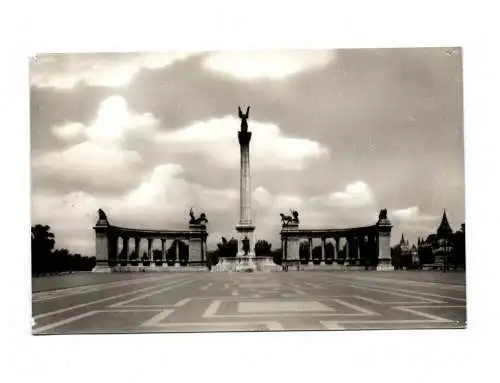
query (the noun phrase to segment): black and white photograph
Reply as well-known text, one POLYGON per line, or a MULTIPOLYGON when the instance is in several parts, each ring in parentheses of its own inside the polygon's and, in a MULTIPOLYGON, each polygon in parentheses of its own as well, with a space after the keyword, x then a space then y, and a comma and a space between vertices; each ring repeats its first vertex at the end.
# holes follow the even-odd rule
POLYGON ((232 51, 191 51, 100 53, 39 53, 30 58, 31 239, 32 334, 101 334, 449 329, 466 329, 466 245, 462 47, 437 47, 232 51))

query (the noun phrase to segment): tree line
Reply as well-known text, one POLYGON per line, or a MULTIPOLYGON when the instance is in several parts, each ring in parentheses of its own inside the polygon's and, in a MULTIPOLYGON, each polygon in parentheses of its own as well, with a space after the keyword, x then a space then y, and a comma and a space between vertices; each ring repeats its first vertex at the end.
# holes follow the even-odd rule
POLYGON ((97 258, 84 256, 78 253, 70 253, 66 248, 55 249, 55 236, 51 231, 50 226, 37 224, 31 227, 31 257, 32 275, 37 275, 51 273, 74 271, 91 271, 95 266, 97 258))

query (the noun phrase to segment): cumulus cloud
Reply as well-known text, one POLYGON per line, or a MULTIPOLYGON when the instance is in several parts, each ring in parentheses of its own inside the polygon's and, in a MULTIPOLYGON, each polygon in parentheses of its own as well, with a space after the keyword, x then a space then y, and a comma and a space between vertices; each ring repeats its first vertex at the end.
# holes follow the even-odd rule
POLYGON ((436 221, 439 217, 422 214, 417 206, 409 207, 408 208, 400 209, 392 211, 391 215, 396 219, 404 223, 419 223, 432 222, 436 221))
POLYGON ((205 58, 202 65, 207 69, 238 78, 245 79, 283 79, 295 74, 306 71, 321 68, 325 66, 335 58, 335 51, 331 51, 313 50, 309 51, 303 50, 292 50, 290 51, 259 51, 237 52, 222 52, 214 53, 205 58))
POLYGON ((33 223, 41 222, 49 224, 55 233, 58 247, 67 247, 74 251, 78 251, 93 255, 94 234, 92 228, 97 219, 97 209, 101 208, 105 210, 112 224, 127 227, 158 229, 186 229, 188 209, 193 206, 197 215, 203 209, 211 220, 211 215, 237 207, 238 195, 237 190, 229 189, 217 189, 207 188, 198 184, 187 182, 183 177, 183 168, 177 164, 163 164, 154 168, 137 187, 123 194, 113 197, 100 197, 84 192, 71 192, 61 195, 42 193, 34 193, 32 201, 32 215, 33 223))
POLYGON ((73 139, 77 139, 85 136, 85 125, 81 123, 77 122, 71 122, 66 124, 62 125, 55 126, 51 129, 55 136, 62 140, 68 141, 73 139))
POLYGON ((259 205, 263 207, 269 208, 271 207, 276 210, 284 209, 288 211, 289 208, 295 209, 299 208, 302 204, 303 200, 300 196, 293 195, 281 194, 273 195, 263 187, 259 186, 260 187, 255 188, 252 195, 254 201, 259 205))
MULTIPOLYGON (((236 168, 240 166, 239 160, 240 156, 239 147, 234 142, 241 122, 231 115, 221 118, 198 122, 181 129, 157 134, 156 141, 160 143, 171 143, 171 150, 190 153, 195 152, 201 152, 210 157, 220 166, 230 168, 236 168)), ((279 127, 271 123, 265 123, 253 121, 250 130, 254 132, 251 143, 251 167, 261 169, 301 169, 310 161, 315 160, 328 153, 328 149, 315 141, 303 138, 293 138, 284 136, 279 127)))
POLYGON ((58 138, 64 141, 82 141, 62 150, 44 153, 33 159, 33 167, 38 176, 44 176, 56 178, 63 178, 68 181, 85 182, 94 186, 101 186, 117 182, 115 175, 120 175, 120 180, 130 178, 142 160, 140 153, 124 147, 124 142, 127 135, 148 135, 157 128, 158 122, 155 117, 148 113, 137 115, 129 111, 125 99, 117 96, 113 96, 102 101, 94 121, 88 126, 78 122, 70 122, 64 125, 55 127, 51 130, 58 138))
POLYGON ((135 165, 141 162, 141 158, 138 152, 130 150, 125 150, 118 148, 108 147, 102 147, 90 141, 86 141, 61 151, 52 152, 44 154, 34 159, 32 163, 34 168, 37 172, 41 171, 46 177, 62 177, 69 182, 85 180, 90 184, 94 186, 100 186, 115 181, 117 174, 121 177, 126 177, 128 172, 133 172, 135 165))
POLYGON ((134 75, 142 68, 155 69, 168 66, 177 61, 185 59, 193 54, 186 52, 172 52, 168 53, 149 53, 145 54, 135 53, 122 54, 118 53, 100 54, 85 53, 77 54, 50 54, 36 56, 31 65, 31 85, 42 88, 49 87, 67 89, 75 87, 78 83, 82 82, 90 86, 119 87, 127 85, 134 75))
POLYGON ((357 181, 346 185, 345 190, 332 192, 326 195, 315 196, 310 199, 310 203, 318 203, 333 207, 352 208, 356 208, 370 206, 374 205, 375 201, 374 195, 369 185, 362 181, 357 181))

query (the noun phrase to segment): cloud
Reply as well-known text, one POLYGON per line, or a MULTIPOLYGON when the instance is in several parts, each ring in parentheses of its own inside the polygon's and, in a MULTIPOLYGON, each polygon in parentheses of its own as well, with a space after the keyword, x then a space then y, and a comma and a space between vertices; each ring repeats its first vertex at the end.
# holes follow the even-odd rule
POLYGON ((335 51, 326 51, 316 50, 312 51, 298 50, 293 50, 289 51, 259 51, 237 52, 222 52, 214 53, 205 58, 202 64, 205 68, 214 71, 238 78, 245 79, 283 79, 298 73, 324 67, 335 58, 335 51))
POLYGON ((395 219, 403 223, 416 223, 435 222, 439 217, 435 216, 431 216, 422 214, 417 206, 412 206, 414 207, 409 207, 404 209, 400 209, 392 211, 391 214, 395 219))
MULTIPOLYGON (((190 207, 194 207, 196 215, 205 210, 210 221, 212 235, 221 226, 227 226, 227 222, 212 222, 212 215, 232 209, 236 210, 238 195, 237 191, 232 189, 214 189, 186 181, 183 177, 183 167, 177 164, 163 164, 156 167, 133 189, 118 196, 110 197, 99 197, 85 192, 77 191, 62 194, 34 193, 32 200, 32 216, 33 224, 40 222, 51 226, 56 236, 57 247, 66 247, 71 250, 93 255, 94 234, 92 228, 97 219, 97 209, 102 208, 107 214, 112 224, 124 227, 158 229, 187 229, 187 215, 190 207)), ((210 239, 215 241, 217 236, 210 239)))
POLYGON ((103 186, 112 183, 116 183, 121 178, 127 178, 129 173, 134 171, 135 166, 141 162, 141 157, 138 152, 130 150, 125 150, 111 147, 109 148, 100 146, 90 141, 86 141, 61 151, 47 153, 33 159, 32 164, 35 172, 42 172, 38 176, 42 175, 49 178, 64 178, 66 182, 79 182, 83 181, 95 187, 103 186))
POLYGON ((148 113, 138 115, 131 113, 128 109, 126 101, 122 97, 114 96, 102 101, 94 121, 88 126, 78 122, 70 122, 61 126, 55 126, 52 130, 53 134, 63 141, 72 141, 77 139, 81 141, 67 148, 41 154, 33 159, 32 164, 37 177, 47 177, 53 179, 63 179, 68 182, 82 182, 94 186, 104 186, 122 182, 127 183, 132 179, 142 158, 138 151, 128 149, 124 147, 125 137, 130 136, 147 135, 156 130, 158 123, 155 117, 148 113))
MULTIPOLYGON (((240 156, 239 147, 235 142, 240 124, 239 120, 232 116, 227 116, 222 118, 198 122, 184 128, 173 131, 158 133, 155 140, 160 143, 168 142, 171 146, 172 150, 186 153, 200 152, 211 158, 220 166, 228 168, 236 168, 240 166, 240 156)), ((316 160, 328 153, 328 149, 317 142, 310 139, 285 137, 277 125, 254 121, 251 124, 252 137, 250 154, 251 158, 251 167, 261 169, 302 169, 310 161, 316 160)))
POLYGON ((271 207, 276 210, 277 209, 284 209, 288 212, 289 208, 295 209, 301 206, 303 201, 301 197, 294 195, 289 195, 283 194, 273 195, 263 187, 259 186, 260 187, 255 188, 252 195, 254 201, 259 205, 267 208, 271 207))
POLYGON ((31 64, 31 85, 42 88, 48 87, 70 89, 82 82, 89 86, 120 87, 127 85, 134 75, 143 68, 150 69, 162 68, 189 57, 193 53, 181 52, 173 52, 169 53, 149 53, 145 54, 135 53, 122 54, 118 53, 100 54, 83 53, 79 54, 56 54, 40 55, 36 57, 31 64))
POLYGON ((329 206, 333 207, 354 208, 370 206, 374 204, 375 200, 374 195, 369 185, 362 181, 357 181, 347 185, 343 191, 339 191, 333 192, 327 195, 312 197, 310 202, 322 202, 329 206))
POLYGON ((66 124, 62 125, 55 126, 51 129, 55 136, 62 140, 68 141, 77 138, 82 138, 85 134, 85 125, 81 123, 77 122, 71 122, 66 124))

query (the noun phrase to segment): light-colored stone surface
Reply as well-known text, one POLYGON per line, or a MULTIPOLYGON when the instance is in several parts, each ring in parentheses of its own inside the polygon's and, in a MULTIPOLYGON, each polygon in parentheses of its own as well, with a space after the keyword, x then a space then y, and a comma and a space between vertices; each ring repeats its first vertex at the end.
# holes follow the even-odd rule
POLYGON ((238 313, 269 313, 292 312, 332 312, 334 309, 319 302, 315 301, 269 301, 265 302, 238 302, 238 313))

